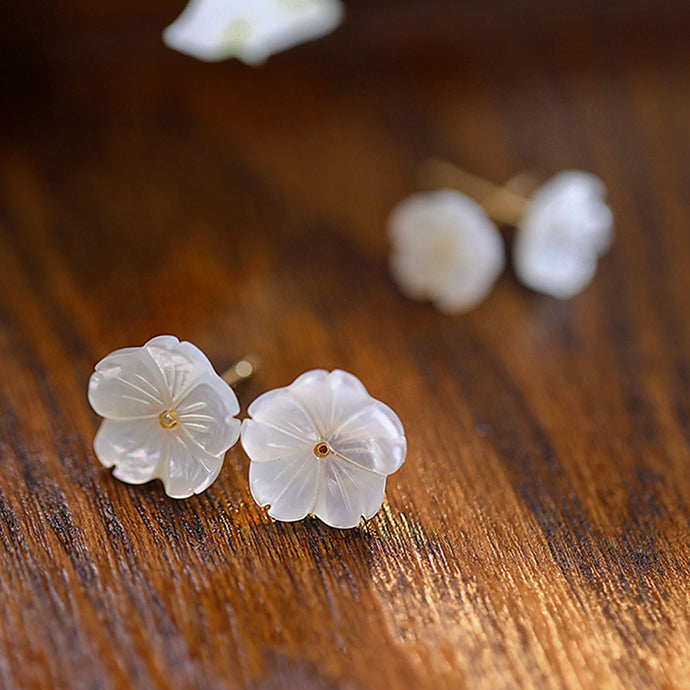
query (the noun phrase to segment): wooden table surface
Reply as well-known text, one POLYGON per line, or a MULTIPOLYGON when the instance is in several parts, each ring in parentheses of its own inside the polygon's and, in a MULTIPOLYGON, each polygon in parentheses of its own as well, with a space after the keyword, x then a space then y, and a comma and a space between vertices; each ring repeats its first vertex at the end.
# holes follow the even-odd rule
POLYGON ((332 37, 279 55, 258 71, 236 62, 205 65, 165 49, 158 33, 183 5, 182 0, 136 3, 32 2, 5 9, 2 105, 0 124, 0 688, 690 688, 690 10, 684 3, 602 3, 489 2, 485 9, 456 3, 350 2, 348 23, 332 37), (361 528, 338 532, 311 518, 296 524, 273 523, 250 499, 246 458, 239 444, 230 450, 217 482, 201 496, 179 502, 166 497, 159 482, 129 487, 99 465, 90 446, 99 421, 84 397, 93 364, 115 348, 139 344, 163 332, 197 343, 221 370, 247 350, 262 354, 265 368, 238 392, 243 409, 260 393, 315 367, 348 369, 400 414, 410 446, 406 465, 391 477, 382 511, 361 528), (384 220, 394 204, 417 189, 416 170, 429 155, 440 155, 499 182, 528 166, 548 174, 571 167, 594 171, 607 183, 617 223, 616 243, 589 290, 565 303, 527 292, 509 271, 479 310, 455 319, 401 297, 387 275, 384 220))

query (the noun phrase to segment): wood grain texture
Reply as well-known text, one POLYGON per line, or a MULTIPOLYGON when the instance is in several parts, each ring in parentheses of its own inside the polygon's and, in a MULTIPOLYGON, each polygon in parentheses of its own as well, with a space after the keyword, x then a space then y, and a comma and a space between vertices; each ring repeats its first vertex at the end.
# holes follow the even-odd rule
POLYGON ((483 10, 445 1, 423 15, 419 3, 352 2, 349 23, 336 36, 274 58, 262 69, 198 63, 164 49, 157 34, 183 3, 161 0, 136 7, 75 1, 18 3, 4 41, 0 171, 0 671, 1 688, 690 688, 690 59, 690 12, 680 3, 564 3, 550 14, 545 2, 488 2, 483 10), (272 523, 248 495, 246 457, 238 445, 230 450, 218 481, 200 497, 174 502, 159 485, 126 486, 98 464, 90 448, 98 422, 84 396, 93 363, 117 347, 140 344, 158 333, 173 333, 202 347, 220 371, 247 350, 261 353, 266 367, 238 393, 244 408, 258 394, 316 366, 351 370, 401 415, 409 440, 408 461, 389 481, 384 509, 362 528, 337 532, 318 522, 272 523), (593 171, 605 178, 617 220, 617 241, 588 291, 564 303, 528 293, 507 273, 482 308, 458 319, 402 298, 387 276, 384 221, 392 205, 416 189, 415 170, 428 155, 443 155, 498 182, 529 166, 551 173, 570 166, 593 171))

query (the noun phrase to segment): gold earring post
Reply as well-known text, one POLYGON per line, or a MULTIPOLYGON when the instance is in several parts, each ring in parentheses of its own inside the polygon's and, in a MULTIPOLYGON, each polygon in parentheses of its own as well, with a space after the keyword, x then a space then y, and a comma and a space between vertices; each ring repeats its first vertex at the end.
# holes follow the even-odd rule
POLYGON ((250 378, 260 367, 261 363, 261 359, 259 355, 255 353, 250 353, 237 361, 220 376, 230 385, 234 386, 250 378))
POLYGON ((534 176, 527 172, 518 174, 502 187, 438 158, 431 158, 423 163, 419 172, 419 178, 422 185, 430 188, 447 187, 456 189, 475 199, 484 209, 489 217, 500 223, 515 225, 523 215, 529 204, 528 196, 537 188, 537 182, 534 176))

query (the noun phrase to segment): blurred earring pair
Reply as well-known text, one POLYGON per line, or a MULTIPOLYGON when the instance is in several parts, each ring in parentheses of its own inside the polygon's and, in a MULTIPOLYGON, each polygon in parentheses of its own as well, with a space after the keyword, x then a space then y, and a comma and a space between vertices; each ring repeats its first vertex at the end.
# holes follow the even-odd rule
POLYGON ((169 497, 182 499, 206 490, 219 474, 226 451, 241 437, 241 443, 250 460, 249 478, 251 494, 260 506, 270 505, 269 515, 280 521, 297 521, 312 513, 332 527, 349 528, 374 515, 382 505, 387 477, 405 462, 406 440, 400 419, 388 406, 370 396, 363 384, 353 375, 343 371, 312 370, 301 375, 291 385, 262 394, 248 408, 249 419, 237 420, 241 408, 231 385, 251 376, 258 363, 254 356, 239 361, 221 377, 198 347, 168 335, 153 338, 143 346, 116 350, 98 363, 88 385, 89 404, 104 418, 94 440, 94 451, 104 467, 114 467, 113 476, 132 485, 160 478, 169 497))
POLYGON ((504 242, 494 221, 515 226, 517 231, 513 247, 513 263, 517 277, 526 287, 559 299, 567 299, 581 292, 594 278, 599 257, 609 249, 613 239, 613 216, 605 200, 605 186, 599 178, 589 173, 571 170, 557 174, 534 191, 535 184, 525 175, 518 176, 502 188, 441 160, 432 159, 423 166, 420 176, 427 187, 442 187, 437 191, 418 193, 406 199, 393 210, 388 220, 388 233, 393 247, 390 262, 391 273, 403 293, 412 299, 431 300, 439 310, 452 314, 466 312, 479 305, 488 295, 506 264, 504 242), (524 194, 533 191, 528 200, 524 194))

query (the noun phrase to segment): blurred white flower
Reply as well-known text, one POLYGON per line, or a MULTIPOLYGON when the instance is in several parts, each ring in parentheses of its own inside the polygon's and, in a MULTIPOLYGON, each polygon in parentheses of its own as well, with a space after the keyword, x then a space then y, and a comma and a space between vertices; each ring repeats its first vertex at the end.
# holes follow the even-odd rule
POLYGON ((191 0, 184 11, 163 33, 164 42, 171 48, 206 61, 217 61, 235 57, 250 65, 259 65, 271 55, 303 42, 318 38, 334 30, 342 20, 345 12, 340 0, 191 0))
POLYGON ((142 346, 116 350, 97 364, 89 382, 88 396, 91 405, 98 414, 105 417, 94 440, 95 453, 105 467, 115 466, 114 476, 127 483, 140 484, 158 478, 162 479, 167 494, 174 498, 185 498, 205 490, 215 479, 220 471, 225 453, 239 438, 240 421, 234 418, 239 412, 239 404, 231 387, 217 374, 204 354, 190 342, 181 342, 174 336, 158 336, 142 346))
POLYGON ((388 233, 393 246, 390 261, 391 272, 402 292, 408 297, 420 300, 429 299, 443 312, 454 314, 469 311, 485 299, 505 265, 505 251, 502 236, 478 203, 460 192, 445 189, 437 191, 417 194, 406 199, 393 210, 388 220, 388 233))
POLYGON ((298 377, 290 386, 269 391, 256 399, 248 409, 250 417, 242 422, 241 442, 251 461, 249 476, 251 494, 260 506, 270 505, 269 515, 280 521, 296 521, 313 514, 332 527, 349 528, 357 525, 361 517, 370 518, 379 510, 383 500, 387 475, 396 471, 405 461, 406 441, 400 420, 390 408, 370 396, 361 382, 353 375, 343 371, 312 370, 298 377))
POLYGON ((596 272, 598 260, 611 246, 613 239, 613 215, 605 200, 605 186, 599 178, 591 174, 578 171, 564 171, 553 177, 534 193, 524 218, 519 222, 514 248, 514 263, 517 276, 526 286, 559 299, 567 299, 581 292, 592 280, 596 272))

